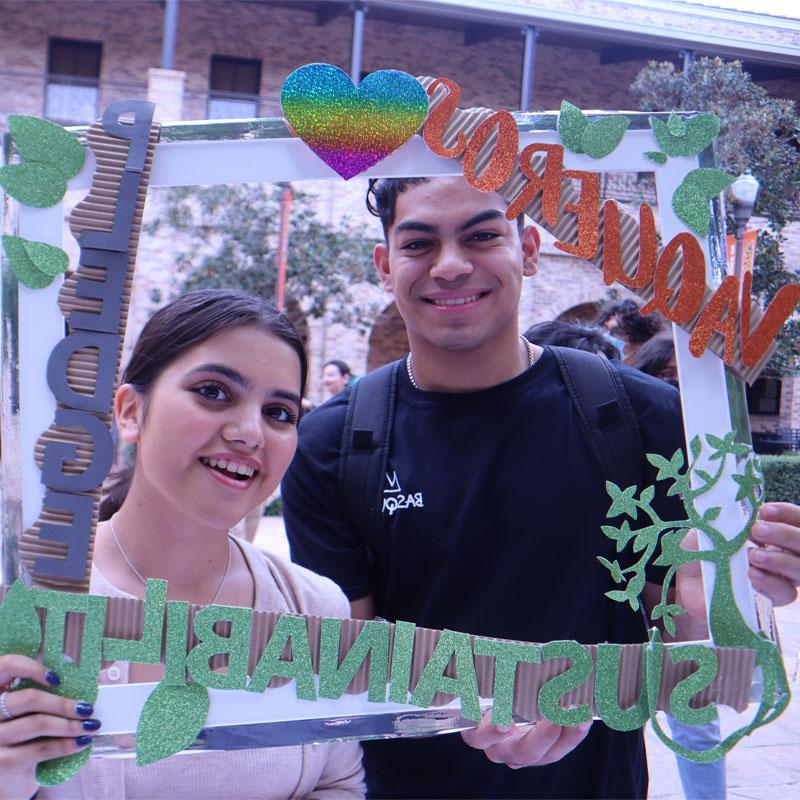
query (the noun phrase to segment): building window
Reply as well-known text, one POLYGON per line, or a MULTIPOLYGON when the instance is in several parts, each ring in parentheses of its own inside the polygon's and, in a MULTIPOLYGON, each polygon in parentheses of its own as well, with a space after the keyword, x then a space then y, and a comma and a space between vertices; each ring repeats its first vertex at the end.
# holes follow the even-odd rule
POLYGON ((220 56, 213 56, 211 62, 210 87, 207 113, 209 119, 231 119, 252 118, 258 116, 258 101, 261 72, 261 61, 252 59, 244 59, 220 56))
POLYGON ((91 42, 52 38, 49 43, 47 85, 45 107, 45 117, 63 124, 80 124, 93 122, 97 115, 98 97, 102 44, 95 42, 91 42))
POLYGON ((766 415, 779 415, 780 411, 781 391, 781 380, 773 378, 759 378, 752 385, 747 387, 746 393, 748 409, 751 414, 766 415))

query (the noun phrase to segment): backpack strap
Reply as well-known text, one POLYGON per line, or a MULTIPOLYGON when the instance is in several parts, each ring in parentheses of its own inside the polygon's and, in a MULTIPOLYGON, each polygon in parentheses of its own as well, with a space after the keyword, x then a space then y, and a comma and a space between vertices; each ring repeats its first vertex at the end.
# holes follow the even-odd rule
POLYGON ((339 463, 339 481, 340 491, 346 511, 364 538, 368 549, 374 552, 381 527, 381 511, 384 476, 387 469, 394 421, 398 375, 405 361, 401 359, 362 376, 351 388, 345 418, 339 463))
POLYGON ((643 445, 637 419, 618 372, 607 359, 589 352, 569 348, 551 347, 576 411, 606 478, 623 488, 635 485, 641 486, 643 445))

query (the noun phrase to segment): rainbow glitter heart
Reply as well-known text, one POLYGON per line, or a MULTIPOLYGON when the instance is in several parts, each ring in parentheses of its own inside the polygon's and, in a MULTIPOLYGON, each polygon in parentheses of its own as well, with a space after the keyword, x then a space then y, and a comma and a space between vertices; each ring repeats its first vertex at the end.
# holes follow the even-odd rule
POLYGON ((332 65, 317 63, 304 66, 289 75, 282 87, 281 102, 284 116, 299 137, 327 164, 346 180, 364 171, 390 154, 416 133, 425 121, 428 111, 428 97, 420 83, 407 73, 395 70, 383 70, 369 74, 356 89, 344 71, 332 65))

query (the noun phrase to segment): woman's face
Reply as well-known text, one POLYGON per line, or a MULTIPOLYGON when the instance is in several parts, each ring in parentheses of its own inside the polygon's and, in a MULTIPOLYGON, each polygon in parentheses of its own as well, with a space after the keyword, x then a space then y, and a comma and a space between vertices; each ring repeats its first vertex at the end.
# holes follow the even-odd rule
POLYGON ((183 354, 161 373, 146 400, 129 389, 130 403, 117 402, 118 424, 123 440, 138 443, 132 493, 148 502, 163 503, 173 511, 207 526, 230 527, 273 493, 293 457, 297 440, 297 421, 300 408, 301 369, 298 355, 289 345, 256 327, 240 327, 214 336, 183 354))
POLYGON ((347 385, 348 380, 346 376, 342 374, 337 366, 333 364, 328 364, 323 368, 322 375, 322 383, 324 388, 330 395, 334 395, 342 391, 347 385))

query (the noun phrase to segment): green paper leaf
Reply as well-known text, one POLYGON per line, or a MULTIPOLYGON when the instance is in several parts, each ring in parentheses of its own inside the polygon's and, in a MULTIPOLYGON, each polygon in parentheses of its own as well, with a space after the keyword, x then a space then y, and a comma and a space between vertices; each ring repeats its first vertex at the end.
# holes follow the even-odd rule
POLYGON ((629 602, 629 597, 627 592, 620 590, 611 590, 605 593, 606 597, 617 602, 629 602))
POLYGON ((650 117, 650 124, 658 144, 668 156, 691 156, 702 152, 713 140, 719 134, 720 120, 715 114, 703 114, 685 121, 685 129, 682 134, 676 135, 671 132, 669 124, 655 117, 650 117))
POLYGON ((685 135, 687 130, 687 124, 680 116, 673 111, 668 118, 667 125, 668 130, 671 135, 677 137, 681 137, 685 135))
POLYGON ((696 187, 706 195, 709 199, 718 194, 734 182, 735 178, 720 170, 705 168, 700 168, 691 171, 685 176, 683 183, 696 187))
POLYGON ((581 146, 584 152, 594 159, 600 159, 612 153, 620 143, 630 124, 630 118, 623 116, 612 116, 593 121, 583 130, 581 138, 581 146))
POLYGON ((3 248, 6 254, 8 262, 19 281, 29 288, 34 289, 40 289, 49 286, 53 280, 53 276, 39 270, 31 259, 25 244, 26 240, 16 236, 4 235, 2 238, 3 248))
POLYGON ((666 163, 668 159, 667 155, 660 151, 649 151, 645 152, 645 156, 650 160, 657 164, 662 165, 666 163))
POLYGON ((582 153, 582 135, 589 124, 588 120, 578 108, 565 100, 562 102, 557 122, 557 129, 563 145, 569 150, 576 153, 582 153))
POLYGON ((145 703, 138 724, 136 736, 136 761, 139 766, 144 766, 175 754, 185 749, 193 743, 202 729, 208 714, 209 706, 209 694, 207 688, 193 683, 182 685, 167 685, 162 681, 152 692, 145 703))
POLYGON ((48 244, 29 240, 19 237, 7 235, 3 237, 4 243, 8 240, 12 240, 12 250, 16 253, 20 252, 19 247, 22 247, 27 257, 37 271, 51 277, 62 274, 69 269, 69 259, 67 255, 61 248, 48 244))
POLYGON ((607 568, 611 574, 611 576, 615 583, 619 583, 623 581, 623 577, 620 566, 616 560, 610 562, 606 559, 600 556, 596 557, 603 566, 607 568))
POLYGON ((53 168, 66 180, 76 176, 83 166, 85 158, 84 148, 76 137, 57 124, 38 117, 17 115, 10 115, 8 119, 9 129, 17 151, 25 162, 37 162, 53 168))
POLYGON ((640 502, 644 504, 650 504, 654 497, 655 493, 655 486, 648 486, 641 492, 640 497, 640 502))
POLYGON ((33 658, 38 655, 41 643, 41 627, 39 617, 35 609, 31 595, 24 585, 21 579, 17 579, 11 587, 0 607, 0 654, 12 654, 23 655, 33 658))
POLYGON ((713 478, 711 474, 705 470, 699 468, 695 470, 695 474, 702 479, 705 483, 710 484, 713 482, 713 478))
POLYGON ((89 759, 93 747, 90 745, 80 751, 68 756, 52 759, 38 764, 36 768, 36 779, 39 784, 47 786, 53 786, 63 783, 76 775, 89 759))
POLYGON ((707 510, 703 515, 703 519, 708 522, 716 520, 719 516, 721 512, 721 507, 712 507, 707 510))
POLYGON ((690 449, 692 456, 696 459, 700 455, 702 448, 702 443, 700 438, 697 434, 690 440, 690 449))
POLYGON ((715 435, 708 433, 710 434, 706 434, 706 440, 710 446, 716 450, 722 449, 724 446, 724 440, 719 438, 715 435))
POLYGON ((53 206, 62 199, 66 190, 66 180, 60 172, 51 166, 39 163, 27 162, 26 163, 10 165, 0 168, 0 183, 11 196, 19 202, 30 207, 43 208, 53 206))
POLYGON ((701 237, 707 236, 711 218, 708 197, 701 189, 683 182, 676 190, 672 198, 672 206, 676 215, 688 228, 701 237))

